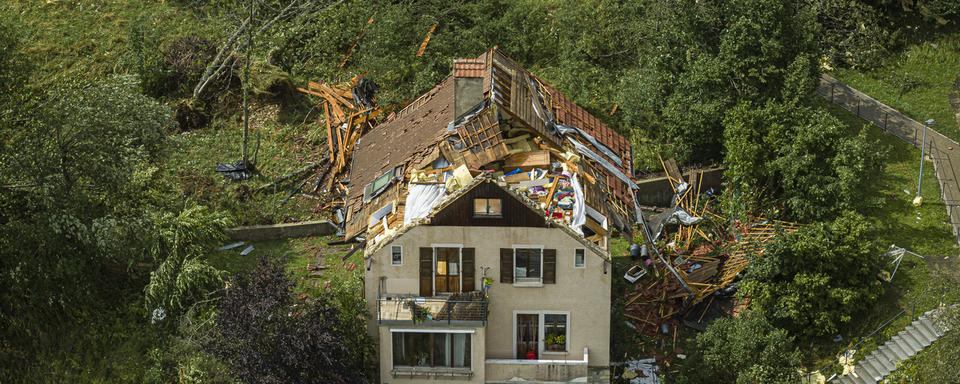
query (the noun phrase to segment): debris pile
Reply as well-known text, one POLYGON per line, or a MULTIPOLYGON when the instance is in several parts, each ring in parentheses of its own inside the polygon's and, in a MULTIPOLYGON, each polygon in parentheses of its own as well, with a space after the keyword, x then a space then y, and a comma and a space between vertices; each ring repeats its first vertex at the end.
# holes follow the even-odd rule
MULTIPOLYGON (((343 195, 346 191, 343 186, 335 183, 346 173, 352 153, 359 138, 376 124, 380 111, 376 104, 376 94, 379 88, 373 81, 361 76, 355 76, 351 81, 337 84, 328 84, 324 82, 309 82, 306 88, 297 88, 299 92, 320 98, 318 109, 322 111, 322 120, 328 146, 329 161, 323 168, 318 178, 313 193, 322 189, 336 195, 343 195)), ((333 203, 342 207, 342 201, 333 203)), ((331 208, 327 205, 322 208, 331 208)))
MULTIPOLYGON (((477 179, 492 180, 535 205, 545 218, 574 231, 593 244, 605 249, 607 236, 615 227, 629 234, 635 221, 637 209, 633 194, 636 186, 628 175, 632 174, 632 157, 629 141, 494 48, 477 58, 456 60, 450 77, 433 89, 387 117, 375 128, 365 129, 363 125, 371 126, 368 107, 346 101, 347 88, 314 83, 300 91, 323 98, 333 167, 327 185, 342 194, 344 211, 336 218, 348 239, 363 240, 368 248, 394 234, 403 227, 426 217, 440 204, 477 179)), ((477 199, 472 213, 474 217, 512 217, 499 199, 477 199)))
POLYGON ((762 256, 764 245, 778 234, 796 231, 800 225, 795 223, 758 218, 747 223, 733 222, 712 212, 709 207, 716 201, 711 191, 701 191, 701 174, 693 173, 685 181, 674 161, 661 161, 675 195, 672 207, 643 222, 647 241, 635 254, 639 262, 628 270, 624 278, 635 285, 625 296, 625 317, 642 334, 652 337, 676 329, 677 323, 675 316, 688 310, 705 299, 710 298, 721 290, 735 290, 735 282, 749 263, 749 255, 762 256))

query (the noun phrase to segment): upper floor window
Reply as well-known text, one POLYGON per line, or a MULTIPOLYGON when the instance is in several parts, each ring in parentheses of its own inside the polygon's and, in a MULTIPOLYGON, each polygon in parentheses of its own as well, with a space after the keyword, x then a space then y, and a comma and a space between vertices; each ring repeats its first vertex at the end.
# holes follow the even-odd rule
POLYGON ((536 248, 515 248, 515 258, 514 262, 516 282, 520 283, 527 282, 542 282, 542 249, 536 248))
POLYGON ((391 247, 391 265, 398 266, 402 265, 402 246, 395 245, 391 247))
POLYGON ((476 198, 474 201, 474 217, 502 217, 502 203, 501 199, 489 198, 476 198))
POLYGON ((575 252, 574 263, 574 267, 577 268, 585 268, 585 249, 576 249, 575 252))

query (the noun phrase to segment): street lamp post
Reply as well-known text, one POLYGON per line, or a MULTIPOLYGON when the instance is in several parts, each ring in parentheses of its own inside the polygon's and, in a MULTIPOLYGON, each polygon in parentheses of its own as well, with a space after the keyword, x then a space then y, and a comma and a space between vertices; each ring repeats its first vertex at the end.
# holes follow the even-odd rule
POLYGON ((933 125, 935 121, 933 119, 929 119, 924 122, 924 126, 922 135, 921 144, 920 171, 918 179, 918 185, 916 197, 914 198, 913 203, 916 206, 920 206, 922 203, 922 195, 921 197, 922 185, 923 169, 925 153, 926 149, 926 135, 927 129, 933 125))

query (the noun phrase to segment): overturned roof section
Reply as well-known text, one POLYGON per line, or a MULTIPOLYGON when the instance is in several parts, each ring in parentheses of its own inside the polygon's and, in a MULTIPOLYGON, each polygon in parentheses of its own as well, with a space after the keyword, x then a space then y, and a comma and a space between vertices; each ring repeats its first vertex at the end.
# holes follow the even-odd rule
MULTIPOLYGON (((626 227, 635 215, 632 188, 632 156, 629 141, 575 103, 494 48, 475 58, 455 59, 450 77, 362 137, 357 146, 347 184, 346 235, 352 237, 373 229, 385 232, 402 225, 409 184, 422 183, 445 184, 449 194, 480 174, 491 176, 503 185, 536 201, 540 209, 549 219, 564 223, 595 243, 605 245, 609 222, 626 227)), ((378 233, 368 233, 368 240, 378 233)))
POLYGON ((388 118, 360 139, 354 152, 350 175, 349 202, 360 199, 364 191, 362 187, 368 184, 385 172, 398 166, 402 166, 419 153, 431 148, 445 135, 448 125, 453 119, 454 86, 453 79, 449 77, 437 86, 388 118))

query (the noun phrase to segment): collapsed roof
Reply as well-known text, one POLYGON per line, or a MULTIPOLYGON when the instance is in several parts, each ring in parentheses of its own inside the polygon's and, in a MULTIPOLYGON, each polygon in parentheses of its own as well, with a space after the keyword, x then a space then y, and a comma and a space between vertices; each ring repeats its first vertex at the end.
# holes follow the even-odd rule
POLYGON ((466 186, 476 177, 491 178, 536 202, 545 216, 574 230, 588 240, 605 248, 605 239, 612 226, 628 232, 638 212, 633 196, 632 157, 629 140, 612 129, 494 48, 476 58, 455 60, 451 76, 362 136, 356 144, 349 172, 340 182, 346 185, 344 228, 348 240, 364 233, 369 244, 385 237, 402 226, 423 215, 444 196, 466 186))

